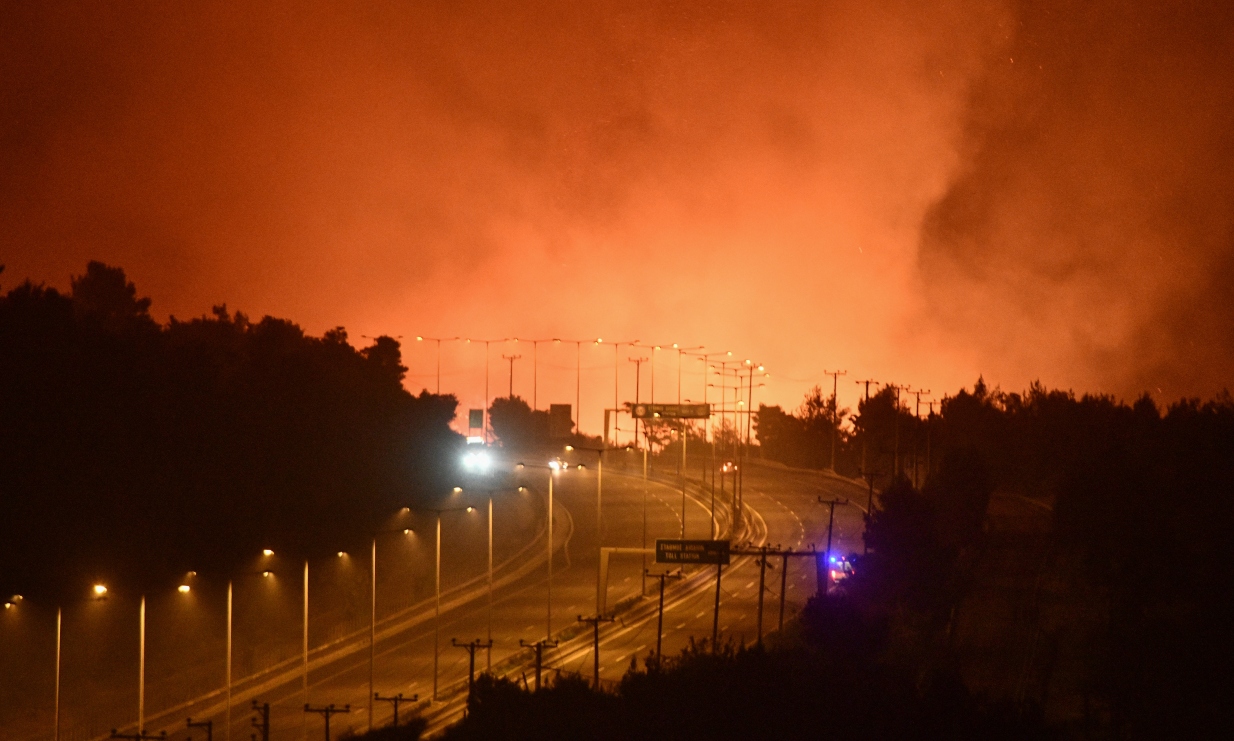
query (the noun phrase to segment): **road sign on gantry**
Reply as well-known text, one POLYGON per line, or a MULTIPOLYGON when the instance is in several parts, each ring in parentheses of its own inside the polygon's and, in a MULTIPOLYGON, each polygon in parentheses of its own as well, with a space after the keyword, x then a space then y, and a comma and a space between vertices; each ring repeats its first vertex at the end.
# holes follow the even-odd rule
POLYGON ((679 564, 715 564, 728 565, 730 561, 730 540, 680 540, 656 539, 656 563, 679 564))
POLYGON ((631 415, 636 419, 705 419, 710 417, 710 404, 646 404, 640 403, 630 405, 631 415))

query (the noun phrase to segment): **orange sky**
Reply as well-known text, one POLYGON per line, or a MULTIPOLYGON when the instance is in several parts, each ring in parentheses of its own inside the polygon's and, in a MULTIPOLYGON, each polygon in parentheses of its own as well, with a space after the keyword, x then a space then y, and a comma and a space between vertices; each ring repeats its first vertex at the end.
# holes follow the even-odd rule
MULTIPOLYGON (((358 344, 362 335, 601 338, 705 346, 760 360, 773 374, 760 398, 793 407, 827 369, 848 369, 840 402, 856 401, 854 378, 870 377, 950 392, 981 375, 1014 390, 1032 381, 1130 396, 1147 388, 1162 398, 1218 392, 1234 370, 1231 145, 1230 18, 1219 5, 1163 13, 1098 2, 1079 15, 1063 3, 635 3, 516 3, 168 4, 5 8, 0 26, 0 259, 5 287, 25 277, 63 287, 92 258, 123 266, 160 315, 199 316, 213 305, 292 318, 314 333, 343 324, 358 344)), ((472 407, 483 403, 483 354, 467 347, 445 348, 443 386, 472 407)), ((612 347, 584 350, 584 428, 599 431, 599 405, 612 405, 612 347)), ((573 353, 541 347, 540 403, 573 401, 573 353)), ((505 394, 508 372, 499 355, 519 353, 515 392, 530 398, 530 346, 493 346, 492 395, 505 394)), ((408 346, 411 385, 433 387, 432 352, 408 346)), ((666 379, 676 399, 675 360, 665 360, 657 373, 657 398, 666 379)), ((622 401, 632 398, 633 373, 622 349, 622 401)), ((701 397, 701 376, 685 374, 688 398, 701 397)))

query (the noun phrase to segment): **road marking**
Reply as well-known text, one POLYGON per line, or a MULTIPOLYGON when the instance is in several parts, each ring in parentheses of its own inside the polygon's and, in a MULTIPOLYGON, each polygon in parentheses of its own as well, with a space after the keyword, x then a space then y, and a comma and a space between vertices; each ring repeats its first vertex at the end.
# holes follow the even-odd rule
POLYGON ((674 630, 680 630, 686 627, 687 623, 684 622, 680 624, 676 626, 675 626, 674 630))
POLYGON ((756 582, 752 580, 744 586, 745 589, 749 589, 753 587, 755 583, 756 582))

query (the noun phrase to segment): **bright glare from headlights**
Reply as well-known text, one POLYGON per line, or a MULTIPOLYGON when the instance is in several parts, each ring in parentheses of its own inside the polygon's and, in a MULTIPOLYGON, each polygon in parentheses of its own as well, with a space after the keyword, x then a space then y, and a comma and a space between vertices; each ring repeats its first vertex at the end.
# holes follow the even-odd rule
POLYGON ((466 454, 463 460, 464 466, 469 470, 479 472, 486 472, 491 464, 491 457, 486 451, 475 451, 466 454))

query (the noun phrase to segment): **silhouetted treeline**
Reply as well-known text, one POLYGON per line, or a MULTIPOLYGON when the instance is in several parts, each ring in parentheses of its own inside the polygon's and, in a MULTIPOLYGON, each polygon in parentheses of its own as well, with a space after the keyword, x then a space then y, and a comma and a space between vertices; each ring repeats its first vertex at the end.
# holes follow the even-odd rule
POLYGON ((560 455, 564 446, 569 445, 597 448, 603 444, 601 438, 588 436, 575 431, 555 437, 551 436, 549 411, 543 410, 533 410, 525 400, 516 395, 511 397, 498 397, 493 400, 488 411, 491 428, 501 448, 511 453, 540 454, 552 456, 560 455))
MULTIPOLYGON (((1108 397, 1049 391, 1036 384, 1023 395, 991 390, 981 382, 942 401, 939 413, 918 419, 886 389, 862 403, 850 429, 841 432, 837 469, 856 474, 864 451, 867 471, 876 475, 883 490, 865 536, 871 549, 847 589, 868 610, 895 622, 901 650, 945 658, 950 622, 969 585, 974 564, 983 557, 983 522, 991 493, 1025 495, 1052 507, 1045 558, 1030 581, 1008 587, 1033 595, 1046 583, 1069 583, 1062 612, 1073 611, 1074 625, 1054 626, 1057 634, 1069 632, 1086 646, 1083 707, 1093 728, 1116 738, 1203 737, 1207 728, 1234 729, 1225 689, 1234 683, 1229 662, 1234 605, 1229 586, 1234 583, 1234 403, 1227 393, 1211 401, 1183 400, 1162 411, 1146 396, 1129 405, 1108 397)), ((764 456, 797 465, 826 466, 829 438, 830 406, 813 413, 809 398, 801 413, 789 416, 776 408, 760 408, 758 428, 764 456)))
POLYGON ((362 350, 353 349, 341 327, 314 338, 290 321, 267 317, 255 322, 220 305, 208 317, 158 324, 122 270, 92 262, 67 293, 26 282, 0 298, 0 580, 0 594, 66 591, 81 595, 90 578, 137 586, 174 578, 188 569, 227 574, 267 547, 302 556, 337 550, 365 535, 396 507, 436 494, 462 440, 448 428, 457 406, 453 396, 411 395, 403 389, 399 342, 382 336, 362 350))

